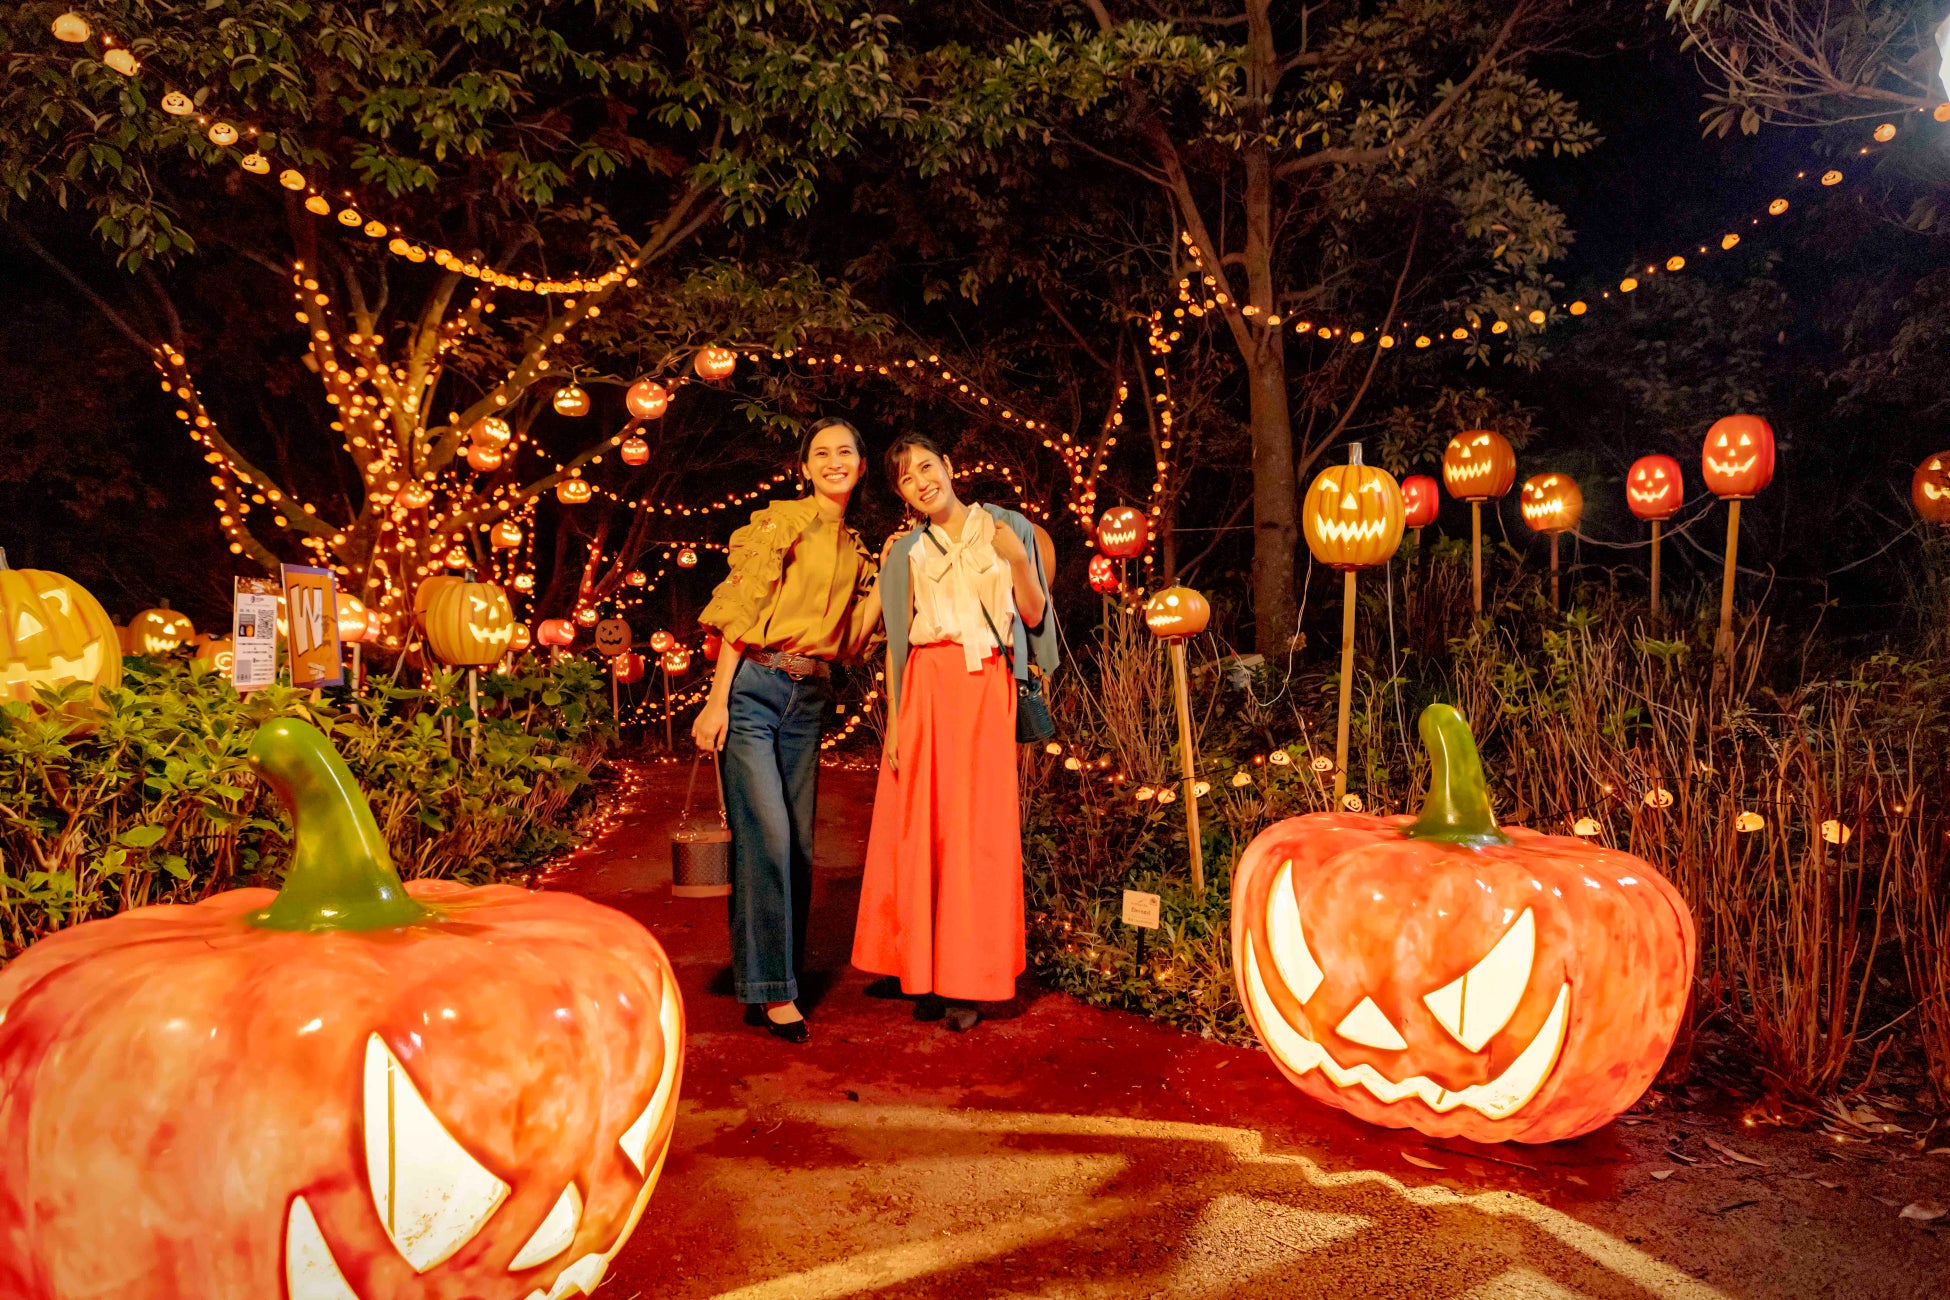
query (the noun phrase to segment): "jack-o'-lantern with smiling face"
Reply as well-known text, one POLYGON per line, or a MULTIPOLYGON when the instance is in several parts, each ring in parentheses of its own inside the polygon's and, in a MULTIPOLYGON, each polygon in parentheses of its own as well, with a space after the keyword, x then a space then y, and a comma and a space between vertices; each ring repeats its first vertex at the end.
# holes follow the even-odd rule
POLYGON ((1497 826, 1472 736, 1458 711, 1440 703, 1424 710, 1419 727, 1432 764, 1429 798, 1417 818, 1322 812, 1281 821, 1254 839, 1235 872, 1232 895, 1233 962, 1240 995, 1261 1041, 1289 1080, 1309 1097, 1377 1125, 1486 1142, 1544 1142, 1590 1133, 1633 1104, 1655 1077, 1677 1033, 1691 990, 1696 932, 1683 898, 1653 867, 1634 856, 1578 840, 1497 826))
POLYGON ((1322 563, 1340 569, 1355 569, 1387 563, 1399 547, 1404 529, 1404 502, 1400 487, 1386 470, 1360 463, 1327 467, 1314 478, 1301 504, 1303 532, 1311 552, 1322 563))
POLYGON ((1775 468, 1775 437, 1768 422, 1758 416, 1739 414, 1720 418, 1709 430, 1702 448, 1702 469, 1708 489, 1723 499, 1743 499, 1755 496, 1769 485, 1775 468))
POLYGON ((1491 430, 1467 430, 1453 437, 1445 449, 1442 465, 1443 481, 1451 495, 1465 501, 1481 502, 1506 495, 1514 482, 1515 466, 1513 448, 1503 436, 1491 430))
POLYGON ((1118 559, 1132 559, 1142 555, 1148 546, 1149 536, 1148 518, 1143 512, 1132 507, 1124 506, 1110 508, 1101 516, 1097 530, 1098 545, 1103 554, 1118 559))
POLYGON ((1574 531, 1581 519, 1583 500, 1580 488, 1569 475, 1552 472, 1531 477, 1524 483, 1520 497, 1520 511, 1525 522, 1533 531, 1546 534, 1574 531))
POLYGON ((1661 521, 1672 517, 1684 503, 1684 485, 1680 466, 1673 457, 1660 454, 1639 457, 1626 473, 1626 490, 1628 507, 1633 515, 1642 520, 1661 521))
POLYGON ((1910 494, 1913 507, 1924 522, 1941 525, 1950 523, 1950 452, 1941 452, 1927 458, 1919 464, 1912 477, 1910 494))
POLYGON ((552 1300, 592 1294, 645 1211, 667 1152, 681 1079, 684 1018, 671 966, 651 934, 622 914, 569 894, 423 880, 401 885, 371 812, 344 762, 309 724, 284 718, 262 727, 250 756, 292 811, 293 854, 283 890, 237 889, 192 906, 148 906, 62 931, 24 951, 0 976, 0 1295, 56 1300, 114 1296, 126 1300, 552 1300))

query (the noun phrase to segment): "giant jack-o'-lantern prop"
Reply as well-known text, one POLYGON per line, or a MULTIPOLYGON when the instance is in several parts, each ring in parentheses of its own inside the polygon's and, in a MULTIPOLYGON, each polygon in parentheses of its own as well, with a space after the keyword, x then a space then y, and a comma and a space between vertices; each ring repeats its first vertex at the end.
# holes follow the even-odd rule
POLYGON ((1404 528, 1419 530, 1436 522, 1440 507, 1440 490, 1435 478, 1425 475, 1412 475, 1403 479, 1400 486, 1404 504, 1404 528))
POLYGON ((1101 516, 1096 533, 1099 549, 1105 555, 1115 559, 1131 559, 1143 555, 1149 540, 1149 520, 1144 512, 1132 507, 1112 507, 1101 516))
POLYGON ((1752 498, 1770 484, 1775 465, 1775 439, 1768 421, 1756 416, 1740 414, 1724 417, 1711 426, 1702 447, 1702 467, 1707 487, 1716 495, 1728 499, 1752 498))
POLYGON ((5 568, 4 554, 0 554, 0 699, 34 703, 40 688, 55 689, 81 680, 93 684, 96 699, 101 688, 117 688, 122 682, 122 650, 115 625, 95 597, 73 580, 51 571, 5 568))
POLYGON ((1580 488, 1570 476, 1553 472, 1530 477, 1523 485, 1520 498, 1520 510, 1525 523, 1534 531, 1542 533, 1560 533, 1575 530, 1581 519, 1583 500, 1580 488))
POLYGON ((1921 519, 1932 524, 1950 524, 1950 452, 1942 452, 1927 458, 1919 464, 1913 475, 1910 492, 1912 504, 1921 519))
POLYGON ((1506 495, 1514 482, 1515 467, 1513 448, 1503 436, 1491 430, 1467 430, 1450 439, 1444 452, 1442 466, 1444 483, 1451 495, 1463 501, 1480 502, 1506 495))
POLYGON ((658 382, 646 377, 636 381, 626 390, 625 403, 630 415, 637 419, 650 420, 661 418, 667 409, 670 398, 668 391, 658 382))
POLYGON ((127 626, 131 653, 146 655, 168 654, 191 642, 197 633, 188 616, 165 605, 136 615, 127 626))
POLYGON ((516 623, 506 592, 497 584, 449 580, 436 589, 427 601, 422 617, 427 644, 436 659, 450 666, 478 667, 493 664, 510 650, 516 623))
POLYGON ((1684 484, 1680 465, 1673 457, 1660 454, 1638 457, 1626 474, 1626 489, 1628 509, 1640 520, 1661 521, 1671 518, 1684 504, 1684 484))
POLYGON ((1399 548, 1404 528, 1404 500, 1398 483, 1386 470, 1358 463, 1327 467, 1316 476, 1300 504, 1304 537, 1316 560, 1335 568, 1348 570, 1385 564, 1399 548))
POLYGON ((1262 1042, 1284 1074, 1308 1096, 1375 1124, 1479 1141, 1547 1142, 1590 1132, 1632 1105, 1652 1081, 1672 1044, 1691 991, 1696 931, 1683 899, 1655 869, 1635 856, 1569 838, 1497 826, 1473 740, 1460 713, 1434 704, 1421 715, 1420 732, 1433 764, 1429 797, 1418 818, 1320 812, 1277 823, 1252 841, 1233 876, 1232 953, 1241 998, 1262 1042))
POLYGON ((644 1212, 667 1151, 681 1078, 684 1019, 672 968, 654 938, 632 919, 568 893, 398 879, 371 812, 345 764, 311 725, 286 718, 264 726, 250 756, 292 812, 296 839, 283 890, 237 889, 193 906, 149 906, 62 931, 25 951, 0 976, 0 1295, 54 1300, 115 1296, 120 1300, 391 1300, 401 1296, 518 1300, 592 1293, 644 1212))

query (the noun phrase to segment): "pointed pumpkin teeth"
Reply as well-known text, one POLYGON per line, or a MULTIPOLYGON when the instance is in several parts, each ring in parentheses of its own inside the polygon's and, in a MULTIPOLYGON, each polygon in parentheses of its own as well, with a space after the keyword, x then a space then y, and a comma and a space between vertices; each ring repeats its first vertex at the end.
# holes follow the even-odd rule
POLYGON ((646 1174, 650 1164, 648 1147, 651 1135, 661 1120, 673 1089, 682 1034, 675 989, 667 987, 663 991, 659 1019, 664 1047, 663 1064, 658 1084, 650 1101, 620 1139, 622 1149, 640 1175, 646 1174))
POLYGON ((295 1197, 288 1211, 285 1248, 285 1292, 288 1300, 360 1300, 345 1278, 325 1239, 305 1198, 295 1197))
POLYGON ((1351 522, 1316 519, 1314 523, 1315 532, 1325 540, 1338 543, 1348 543, 1375 540, 1383 536, 1387 521, 1383 519, 1351 522))
POLYGON ((571 1245, 580 1222, 583 1206, 579 1192, 572 1181, 564 1190, 543 1221, 508 1266, 508 1271, 513 1272, 534 1268, 566 1251, 571 1245))
POLYGON ((377 1033, 368 1038, 364 1072, 364 1127, 366 1162, 373 1204, 391 1241, 404 1259, 421 1274, 450 1257, 477 1234, 511 1190, 460 1145, 424 1101, 407 1072, 377 1033))

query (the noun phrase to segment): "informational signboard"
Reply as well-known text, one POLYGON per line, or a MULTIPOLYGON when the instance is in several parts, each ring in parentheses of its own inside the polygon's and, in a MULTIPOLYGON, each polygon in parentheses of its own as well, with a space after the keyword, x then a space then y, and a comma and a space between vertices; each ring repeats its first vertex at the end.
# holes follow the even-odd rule
POLYGON ((277 613, 280 584, 271 578, 235 578, 233 605, 231 681, 239 693, 272 685, 277 677, 277 613))
POLYGON ((309 566, 281 565, 289 630, 288 641, 292 685, 303 689, 342 685, 343 673, 336 615, 337 603, 335 576, 330 569, 309 566))
POLYGON ((1125 924, 1146 929, 1158 928, 1160 923, 1161 905, 1161 895, 1142 891, 1124 890, 1123 895, 1122 919, 1125 924))

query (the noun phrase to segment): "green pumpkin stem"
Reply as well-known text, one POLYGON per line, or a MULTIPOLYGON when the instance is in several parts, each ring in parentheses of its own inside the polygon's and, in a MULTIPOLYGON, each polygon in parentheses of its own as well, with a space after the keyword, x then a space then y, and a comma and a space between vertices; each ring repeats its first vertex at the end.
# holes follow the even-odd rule
POLYGON ((1408 838, 1480 847, 1513 843, 1510 837, 1498 829, 1481 760, 1471 730, 1459 710, 1440 702, 1424 708, 1417 726, 1432 766, 1428 796, 1415 822, 1405 831, 1408 838))
POLYGON ((342 757, 316 727, 288 717, 261 726, 248 751, 251 763, 276 792, 293 821, 294 844, 283 887, 269 907, 250 916, 251 923, 268 929, 315 932, 368 930, 412 924, 430 915, 427 909, 406 894, 367 801, 342 757))

